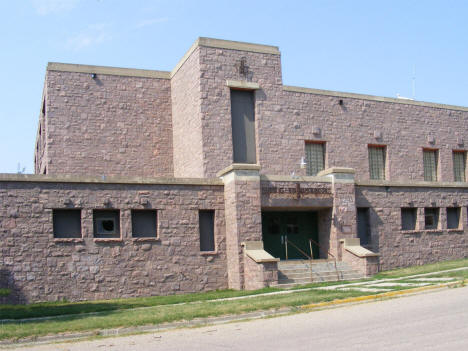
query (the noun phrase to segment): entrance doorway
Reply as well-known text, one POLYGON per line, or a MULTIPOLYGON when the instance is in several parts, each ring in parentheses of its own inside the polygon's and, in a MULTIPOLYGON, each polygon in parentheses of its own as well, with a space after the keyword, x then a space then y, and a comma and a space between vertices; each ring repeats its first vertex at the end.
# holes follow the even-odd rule
POLYGON ((318 244, 318 229, 317 212, 272 212, 262 212, 262 233, 264 249, 273 256, 282 260, 289 259, 307 259, 305 254, 317 260, 320 257, 318 244))

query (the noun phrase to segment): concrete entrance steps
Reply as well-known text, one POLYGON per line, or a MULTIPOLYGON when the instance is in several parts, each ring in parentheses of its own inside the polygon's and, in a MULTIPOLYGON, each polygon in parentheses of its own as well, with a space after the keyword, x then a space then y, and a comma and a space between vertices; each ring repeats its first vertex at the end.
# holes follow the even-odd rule
POLYGON ((282 288, 289 288, 294 286, 320 282, 347 280, 353 280, 362 279, 363 277, 358 271, 354 270, 347 264, 341 261, 336 261, 336 270, 335 267, 335 261, 331 260, 287 260, 278 262, 278 285, 273 285, 282 288))

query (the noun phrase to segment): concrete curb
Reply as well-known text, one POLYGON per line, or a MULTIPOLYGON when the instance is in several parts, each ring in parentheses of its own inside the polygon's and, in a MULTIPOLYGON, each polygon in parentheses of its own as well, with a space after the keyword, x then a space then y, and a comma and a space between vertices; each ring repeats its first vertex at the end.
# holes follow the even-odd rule
POLYGON ((451 282, 403 290, 387 292, 378 294, 335 300, 331 301, 305 305, 297 307, 286 307, 273 310, 251 312, 242 314, 203 318, 199 318, 189 321, 184 321, 154 325, 149 325, 136 327, 118 328, 94 331, 37 337, 26 338, 14 341, 10 340, 0 341, 0 348, 4 349, 19 346, 38 345, 43 344, 82 340, 87 338, 98 337, 125 336, 125 335, 134 334, 166 331, 181 328, 199 327, 207 325, 214 325, 232 322, 237 322, 268 317, 274 317, 297 312, 306 312, 309 310, 321 310, 331 308, 335 308, 346 305, 350 305, 394 298, 453 287, 457 287, 468 282, 468 280, 459 280, 451 282))

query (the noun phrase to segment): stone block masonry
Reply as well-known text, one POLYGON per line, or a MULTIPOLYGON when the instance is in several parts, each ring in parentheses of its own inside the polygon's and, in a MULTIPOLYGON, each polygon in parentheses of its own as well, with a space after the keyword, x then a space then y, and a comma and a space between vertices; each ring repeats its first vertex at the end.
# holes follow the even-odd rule
POLYGON ((63 299, 74 301, 183 293, 227 288, 227 275, 223 185, 168 185, 101 183, 7 182, 1 181, 0 189, 0 283, 14 291, 8 302, 53 301, 63 299), (65 208, 81 208, 82 226, 82 239, 56 239, 53 234, 52 210, 65 208), (93 209, 120 209, 121 239, 93 239, 93 209), (131 209, 153 208, 157 210, 157 238, 136 239, 132 237, 131 209), (200 253, 198 213, 199 209, 215 209, 215 252, 200 253))

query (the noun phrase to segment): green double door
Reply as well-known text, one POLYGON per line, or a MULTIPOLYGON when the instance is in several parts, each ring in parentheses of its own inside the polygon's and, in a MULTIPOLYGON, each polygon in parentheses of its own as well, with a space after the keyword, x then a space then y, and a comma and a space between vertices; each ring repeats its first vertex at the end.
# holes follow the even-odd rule
POLYGON ((276 258, 285 259, 307 259, 304 253, 315 259, 319 259, 318 235, 317 212, 262 212, 262 232, 264 249, 276 258))

